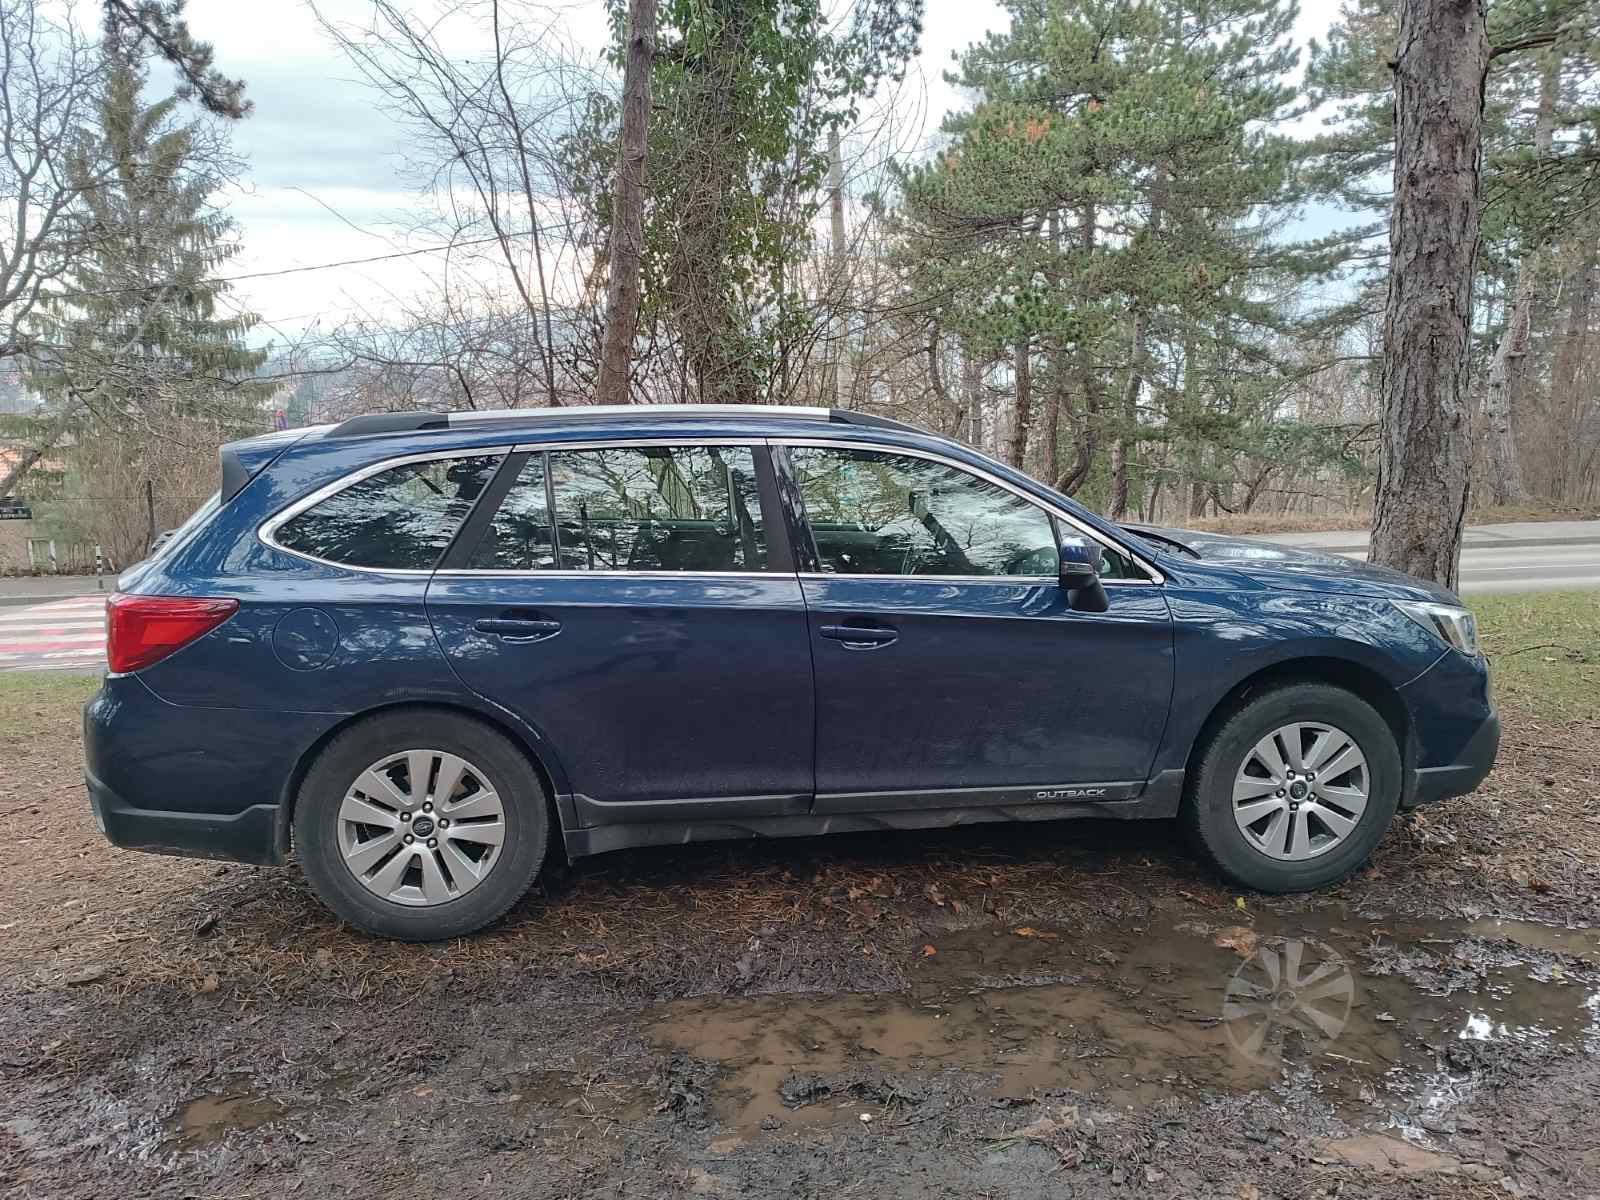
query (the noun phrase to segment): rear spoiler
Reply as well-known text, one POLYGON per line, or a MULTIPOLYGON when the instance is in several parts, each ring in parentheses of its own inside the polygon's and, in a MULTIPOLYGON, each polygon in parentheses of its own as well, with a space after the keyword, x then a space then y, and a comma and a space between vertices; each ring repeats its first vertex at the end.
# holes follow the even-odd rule
POLYGON ((241 491, 258 473, 293 445, 312 432, 316 427, 284 431, 226 443, 219 448, 219 456, 221 468, 220 503, 225 504, 241 491))

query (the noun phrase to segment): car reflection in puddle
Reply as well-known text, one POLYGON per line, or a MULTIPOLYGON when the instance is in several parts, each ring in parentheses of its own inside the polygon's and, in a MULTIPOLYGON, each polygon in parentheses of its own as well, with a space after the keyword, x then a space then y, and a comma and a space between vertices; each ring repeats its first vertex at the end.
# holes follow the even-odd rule
POLYGON ((1593 1050, 1600 1041, 1600 965, 1594 930, 1562 931, 1508 921, 1457 925, 1323 915, 1226 925, 1182 919, 1121 930, 979 930, 949 934, 918 964, 909 992, 690 999, 657 1010, 648 1031, 658 1046, 719 1064, 713 1110, 723 1124, 742 1131, 827 1120, 910 1102, 957 1071, 983 1073, 994 1100, 1062 1091, 1106 1106, 1145 1105, 1182 1093, 1296 1092, 1320 1098, 1335 1115, 1393 1126, 1434 1121, 1466 1095, 1476 1073, 1524 1055, 1593 1050))

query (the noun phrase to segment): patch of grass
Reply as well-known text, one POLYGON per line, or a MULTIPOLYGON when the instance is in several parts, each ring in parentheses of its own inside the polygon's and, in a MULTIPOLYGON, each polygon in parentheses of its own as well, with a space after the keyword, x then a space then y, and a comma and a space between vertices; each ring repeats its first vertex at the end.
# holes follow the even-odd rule
POLYGON ((1480 621, 1480 635, 1491 664, 1497 695, 1503 703, 1514 704, 1549 720, 1600 720, 1600 591, 1505 594, 1469 597, 1469 602, 1480 621))
POLYGON ((49 671, 0 672, 0 738, 32 736, 40 718, 57 716, 63 706, 81 704, 97 690, 100 681, 97 676, 49 671))

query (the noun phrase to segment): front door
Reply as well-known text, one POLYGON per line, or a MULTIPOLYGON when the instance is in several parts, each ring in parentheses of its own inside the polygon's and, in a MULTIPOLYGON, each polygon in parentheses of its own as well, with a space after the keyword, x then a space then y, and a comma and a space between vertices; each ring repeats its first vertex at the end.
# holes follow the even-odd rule
POLYGON ((807 603, 816 681, 818 811, 1131 798, 1146 779, 1166 723, 1173 684, 1173 640, 1170 614, 1163 593, 1129 557, 1107 547, 1103 568, 1110 604, 1106 613, 1075 612, 1057 581, 1057 519, 1020 493, 945 460, 885 449, 797 445, 786 449, 814 542, 815 560, 801 577, 807 603))
POLYGON ((812 791, 812 676, 802 600, 781 520, 775 520, 766 450, 745 445, 636 444, 528 453, 506 464, 516 479, 491 516, 486 510, 433 579, 426 598, 429 615, 453 667, 468 687, 512 710, 543 735, 567 779, 582 822, 794 814, 808 810, 812 791))

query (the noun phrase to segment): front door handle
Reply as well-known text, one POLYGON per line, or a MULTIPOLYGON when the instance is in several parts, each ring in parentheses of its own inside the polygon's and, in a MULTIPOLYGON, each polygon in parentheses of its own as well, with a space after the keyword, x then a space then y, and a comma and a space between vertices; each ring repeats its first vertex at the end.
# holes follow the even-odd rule
POLYGON ((899 636, 898 630, 891 627, 875 625, 843 624, 821 626, 818 632, 822 637, 841 642, 848 649, 873 649, 889 645, 897 641, 899 636))
POLYGON ((531 642, 546 639, 560 632, 562 627, 559 621, 548 619, 505 617, 485 617, 475 621, 473 626, 476 631, 494 635, 505 641, 516 642, 531 642))

